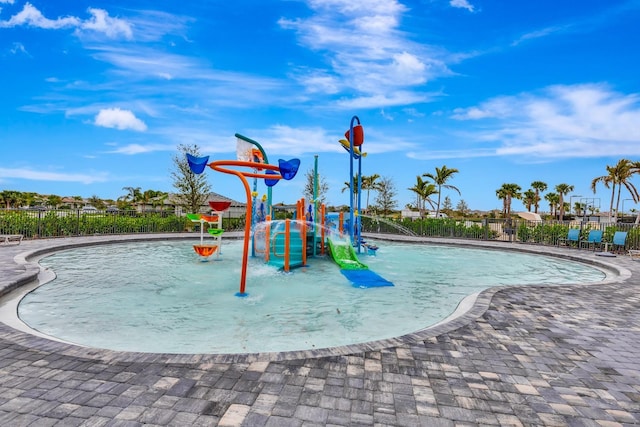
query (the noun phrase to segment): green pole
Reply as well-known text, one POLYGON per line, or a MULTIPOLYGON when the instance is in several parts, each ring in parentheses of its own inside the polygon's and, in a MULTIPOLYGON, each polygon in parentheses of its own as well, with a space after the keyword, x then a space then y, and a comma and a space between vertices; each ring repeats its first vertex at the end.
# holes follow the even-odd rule
MULTIPOLYGON (((266 153, 261 145, 256 141, 252 139, 238 133, 235 133, 235 137, 241 139, 254 145, 258 148, 262 155, 265 163, 269 164, 268 158, 266 153)), ((272 187, 267 187, 267 214, 273 217, 272 206, 272 187)))

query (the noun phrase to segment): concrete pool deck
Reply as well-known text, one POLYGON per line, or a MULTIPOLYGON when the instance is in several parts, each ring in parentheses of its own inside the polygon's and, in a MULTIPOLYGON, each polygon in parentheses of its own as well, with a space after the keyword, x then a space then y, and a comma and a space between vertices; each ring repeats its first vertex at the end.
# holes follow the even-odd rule
MULTIPOLYGON (((237 355, 178 355, 127 353, 79 347, 29 335, 0 322, 0 426, 140 426, 145 425, 200 426, 366 426, 373 425, 410 426, 628 426, 640 424, 640 262, 627 256, 601 257, 591 251, 500 242, 485 242, 397 237, 404 240, 522 250, 579 259, 619 273, 601 284, 496 288, 481 292, 468 312, 444 324, 397 339, 320 351, 237 355)), ((20 245, 0 246, 0 289, 11 289, 33 280, 40 270, 31 258, 57 248, 146 238, 164 239, 188 237, 198 241, 199 234, 137 236, 107 236, 23 241, 20 245)))

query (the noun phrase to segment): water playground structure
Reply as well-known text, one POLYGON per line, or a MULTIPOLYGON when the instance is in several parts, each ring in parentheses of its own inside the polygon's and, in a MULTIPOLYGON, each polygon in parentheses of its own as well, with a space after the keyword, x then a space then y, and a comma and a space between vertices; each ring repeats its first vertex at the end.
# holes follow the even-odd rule
POLYGON ((209 205, 212 211, 212 215, 188 213, 187 217, 191 222, 200 224, 200 243, 193 246, 196 253, 205 260, 215 253, 219 256, 221 252, 221 239, 224 232, 222 225, 222 213, 230 207, 231 201, 210 201, 209 205), (213 237, 213 243, 204 243, 204 226, 205 222, 208 226, 207 232, 213 237))
MULTIPOLYGON (((202 174, 207 166, 218 172, 234 175, 243 183, 246 199, 246 208, 240 288, 236 296, 247 297, 246 283, 248 260, 251 244, 251 256, 263 256, 266 263, 288 272, 293 268, 307 266, 307 257, 328 254, 339 267, 342 274, 356 287, 365 288, 385 286, 393 286, 393 284, 369 269, 357 256, 365 247, 369 254, 375 254, 376 246, 366 244, 361 235, 361 225, 359 216, 361 199, 361 159, 367 155, 361 151, 364 140, 364 132, 358 118, 354 116, 351 121, 349 130, 344 134, 347 139, 338 141, 349 152, 350 166, 350 177, 354 177, 354 160, 358 168, 357 180, 350 178, 350 182, 357 183, 358 189, 351 191, 349 218, 345 218, 344 213, 326 213, 325 207, 317 202, 318 185, 317 172, 317 155, 314 167, 314 199, 306 210, 304 198, 296 203, 294 220, 273 220, 272 189, 280 180, 292 180, 296 175, 300 165, 300 159, 279 160, 277 165, 269 164, 266 152, 258 142, 236 132, 236 160, 218 160, 209 162, 209 156, 199 157, 187 153, 187 160, 192 173, 202 174), (260 179, 267 186, 267 192, 259 206, 257 186, 260 179), (253 189, 250 185, 248 178, 253 178, 253 189)), ((222 231, 220 212, 212 205, 213 215, 189 214, 188 218, 194 222, 200 222, 201 245, 194 245, 194 250, 202 257, 210 256, 220 248, 222 231), (215 240, 213 244, 205 244, 203 229, 206 222, 215 240)))

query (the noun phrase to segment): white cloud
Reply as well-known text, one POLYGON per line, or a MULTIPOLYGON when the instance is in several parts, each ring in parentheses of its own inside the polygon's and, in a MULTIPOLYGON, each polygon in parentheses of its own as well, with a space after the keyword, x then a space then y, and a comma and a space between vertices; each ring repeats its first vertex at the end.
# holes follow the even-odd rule
POLYGON ((461 8, 466 9, 471 12, 474 12, 475 9, 474 6, 469 3, 468 0, 450 0, 450 5, 455 8, 461 8))
POLYGON ((127 39, 132 39, 132 30, 130 25, 126 21, 119 19, 110 17, 107 11, 101 9, 89 8, 88 11, 94 17, 81 23, 80 28, 83 30, 89 30, 104 34, 111 38, 116 38, 121 35, 127 39))
POLYGON ((393 62, 391 68, 394 75, 398 78, 403 78, 408 84, 420 84, 425 82, 425 71, 426 65, 418 58, 415 55, 405 52, 393 55, 393 62))
POLYGON ((347 0, 308 0, 307 3, 313 13, 310 17, 279 20, 280 27, 295 31, 302 45, 326 58, 327 67, 323 69, 295 68, 293 76, 309 93, 323 92, 328 95, 344 94, 353 100, 341 99, 342 104, 354 103, 366 108, 379 108, 397 104, 389 104, 389 99, 410 101, 413 97, 406 97, 405 93, 436 78, 452 74, 445 63, 446 52, 416 43, 411 35, 403 32, 400 27, 402 16, 408 9, 397 1, 378 0, 363 2, 355 2, 347 0), (359 104, 362 99, 368 100, 369 104, 359 104))
POLYGON ((294 127, 283 125, 276 125, 264 130, 254 131, 251 133, 261 144, 269 155, 269 162, 273 164, 277 162, 270 153, 279 154, 285 153, 292 156, 301 155, 305 153, 314 153, 328 151, 333 151, 338 152, 340 149, 337 136, 333 137, 327 134, 324 128, 310 127, 294 127))
POLYGON ((19 168, 15 169, 7 168, 0 168, 0 176, 7 178, 15 178, 39 181, 75 182, 86 184, 90 184, 100 182, 104 182, 108 181, 108 176, 104 173, 79 174, 75 173, 68 174, 56 172, 50 172, 39 170, 32 170, 25 168, 19 168))
POLYGON ((76 27, 80 22, 78 18, 74 17, 64 17, 53 20, 45 18, 39 10, 29 3, 25 3, 22 11, 13 16, 7 21, 0 21, 0 27, 12 27, 26 25, 46 29, 57 29, 71 27, 76 27))
MULTIPOLYGON (((495 144, 494 155, 518 156, 522 158, 565 158, 611 156, 640 156, 640 94, 624 94, 613 90, 604 84, 567 85, 559 85, 546 88, 538 93, 525 93, 514 96, 495 98, 477 106, 464 109, 456 109, 451 117, 458 121, 478 123, 478 127, 470 126, 464 136, 484 145, 495 144)), ((487 150, 480 151, 487 155, 487 150)))
POLYGON ((164 145, 160 144, 150 144, 146 145, 136 144, 130 144, 107 152, 113 154, 118 154, 133 155, 153 152, 162 151, 175 151, 175 146, 164 145))
POLYGON ((122 110, 119 108, 111 108, 109 109, 103 109, 96 115, 94 124, 101 127, 114 128, 121 130, 125 130, 129 129, 139 131, 145 131, 147 128, 146 124, 135 116, 130 110, 122 110))
POLYGON ((101 9, 89 8, 88 11, 93 17, 84 21, 77 17, 72 16, 60 17, 53 19, 46 18, 36 7, 29 3, 25 3, 23 9, 6 21, 0 21, 0 27, 7 28, 21 26, 28 26, 45 29, 53 29, 76 28, 76 31, 87 31, 104 34, 108 37, 115 38, 119 36, 123 36, 128 39, 132 37, 132 31, 130 26, 126 21, 116 18, 110 17, 106 11, 101 9))
POLYGON ((527 33, 521 36, 510 44, 513 46, 516 46, 522 43, 527 41, 545 37, 565 32, 571 29, 572 25, 567 25, 565 26, 561 26, 549 27, 527 33))
POLYGON ((367 109, 373 106, 383 107, 402 106, 430 102, 436 95, 429 93, 425 93, 405 91, 397 91, 384 94, 377 94, 369 96, 364 96, 338 100, 334 105, 335 107, 346 110, 359 109, 367 109))
POLYGON ((9 51, 13 54, 20 54, 18 53, 24 54, 30 56, 25 47, 22 43, 18 42, 14 42, 12 47, 9 51))

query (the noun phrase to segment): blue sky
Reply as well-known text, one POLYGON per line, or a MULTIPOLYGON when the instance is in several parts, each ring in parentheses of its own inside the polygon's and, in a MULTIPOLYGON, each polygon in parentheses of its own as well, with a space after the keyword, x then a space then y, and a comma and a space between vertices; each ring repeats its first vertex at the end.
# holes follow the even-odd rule
MULTIPOLYGON (((343 184, 349 181, 349 157, 338 142, 356 115, 365 129, 363 172, 393 179, 399 208, 416 200, 410 190, 417 176, 443 166, 460 170, 449 182, 462 192, 445 191, 455 205, 462 198, 471 209, 502 209, 495 191, 505 183, 516 183, 526 191, 533 181, 545 181, 551 190, 558 184, 574 185, 573 195, 598 198, 607 209, 610 192, 600 185, 594 195, 589 184, 622 158, 637 160, 640 154, 640 0, 568 0, 504 1, 492 0, 354 1, 338 0, 157 2, 153 1, 86 1, 0 0, 0 75, 3 81, 0 102, 0 189, 70 196, 117 198, 127 193, 123 187, 173 191, 170 175, 178 144, 197 144, 212 160, 235 159, 235 132, 261 142, 272 163, 294 157, 301 159, 301 175, 274 188, 274 202, 293 202, 303 195, 304 172, 311 169, 316 154, 320 171, 329 186, 329 204, 349 204, 343 184)), ((237 178, 206 169, 213 191, 244 202, 243 188, 237 178)), ((522 203, 514 200, 513 210, 523 210, 522 203)), ((635 206, 627 200, 625 210, 635 206)))

